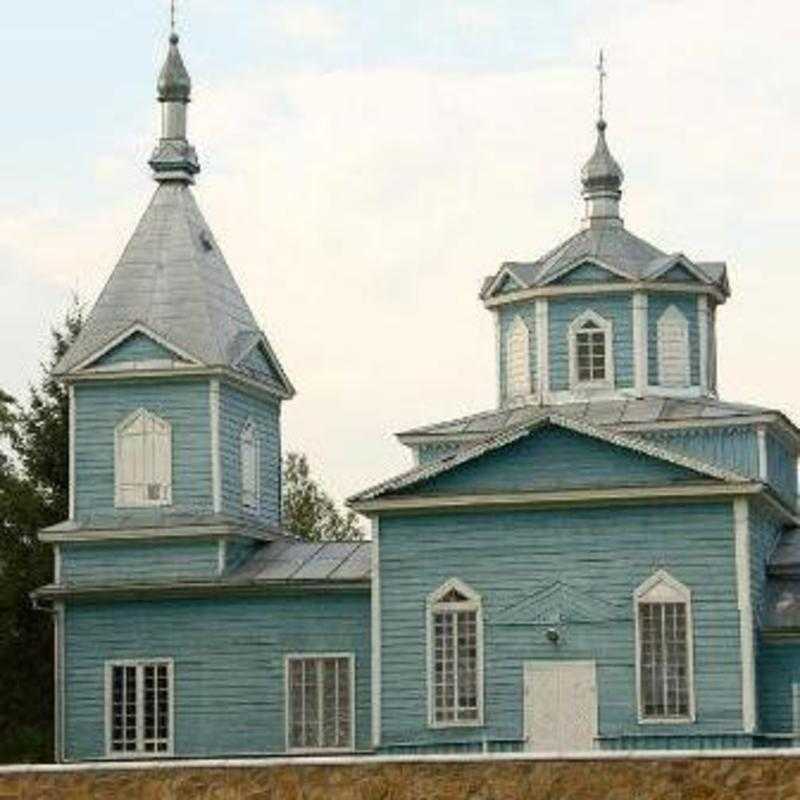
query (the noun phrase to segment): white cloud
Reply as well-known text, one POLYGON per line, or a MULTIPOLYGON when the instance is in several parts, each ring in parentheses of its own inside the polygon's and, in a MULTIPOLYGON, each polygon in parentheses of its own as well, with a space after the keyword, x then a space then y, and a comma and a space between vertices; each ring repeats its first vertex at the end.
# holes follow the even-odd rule
MULTIPOLYGON (((197 92, 191 108, 191 133, 203 163, 197 194, 239 280, 300 392, 286 408, 286 445, 304 450, 340 496, 406 465, 404 450, 390 440, 392 431, 485 408, 494 404, 493 321, 476 299, 480 280, 504 259, 534 258, 574 231, 580 215, 578 171, 593 147, 594 56, 600 42, 609 54, 608 116, 610 145, 628 175, 623 200, 627 227, 665 249, 685 251, 690 257, 730 260, 734 297, 720 312, 722 381, 726 397, 782 406, 800 417, 799 383, 793 374, 796 336, 791 298, 800 293, 796 251, 796 191, 800 177, 794 132, 800 129, 798 23, 790 13, 776 26, 782 3, 765 14, 750 4, 717 0, 664 3, 605 3, 575 31, 572 50, 557 64, 525 73, 467 74, 383 69, 322 74, 251 75, 197 92)), ((32 272, 65 285, 99 286, 132 229, 148 192, 144 179, 132 180, 140 149, 125 143, 130 172, 118 169, 118 151, 99 162, 105 206, 93 212, 72 212, 67 201, 46 211, 18 209, 13 218, 0 212, 0 244, 32 272)))
POLYGON ((342 15, 322 5, 293 1, 277 8, 272 7, 268 8, 268 23, 272 28, 289 37, 295 39, 319 42, 328 42, 336 40, 342 37, 346 31, 345 19, 342 15))

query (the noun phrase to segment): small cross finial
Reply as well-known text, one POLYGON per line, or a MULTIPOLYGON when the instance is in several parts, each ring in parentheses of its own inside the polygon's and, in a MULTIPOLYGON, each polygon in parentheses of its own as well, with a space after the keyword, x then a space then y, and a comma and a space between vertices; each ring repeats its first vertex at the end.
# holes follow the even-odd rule
POLYGON ((605 70, 604 55, 602 47, 599 52, 599 59, 596 67, 598 74, 598 121, 604 121, 604 84, 607 73, 605 70))
POLYGON ((171 29, 171 33, 175 34, 176 5, 175 0, 171 0, 171 10, 170 19, 171 29))

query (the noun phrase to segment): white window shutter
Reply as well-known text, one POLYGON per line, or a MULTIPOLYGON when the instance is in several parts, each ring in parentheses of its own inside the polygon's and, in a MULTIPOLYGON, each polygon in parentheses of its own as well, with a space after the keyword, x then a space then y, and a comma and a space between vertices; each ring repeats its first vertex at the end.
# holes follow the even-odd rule
POLYGON ((260 485, 259 464, 260 444, 255 424, 250 420, 245 424, 240 436, 240 455, 242 490, 242 503, 244 508, 257 512, 259 503, 259 489, 260 485))
POLYGON ((530 345, 530 333, 527 326, 520 316, 515 316, 508 333, 506 349, 506 370, 507 394, 509 398, 525 397, 531 394, 530 345))
POLYGON ((657 324, 658 356, 658 365, 659 385, 667 387, 681 388, 690 386, 690 356, 688 320, 675 305, 671 305, 660 317, 657 324))
POLYGON ((121 423, 116 430, 116 505, 122 507, 171 504, 171 427, 169 423, 141 408, 121 423))

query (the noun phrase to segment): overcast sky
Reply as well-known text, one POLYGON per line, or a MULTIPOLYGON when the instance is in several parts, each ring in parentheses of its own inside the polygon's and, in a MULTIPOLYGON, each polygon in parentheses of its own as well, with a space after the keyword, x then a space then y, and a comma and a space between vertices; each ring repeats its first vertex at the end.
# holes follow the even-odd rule
MULTIPOLYGON (((189 132, 203 162, 196 195, 239 283, 299 391, 284 411, 284 446, 305 451, 328 487, 340 498, 407 466, 408 454, 392 437, 394 431, 490 408, 495 401, 492 318, 476 299, 481 279, 505 260, 533 259, 575 231, 581 215, 578 173, 592 149, 597 48, 606 49, 608 143, 626 173, 622 211, 629 229, 667 251, 728 262, 734 296, 719 312, 722 398, 779 407, 800 420, 800 383, 795 374, 798 346, 800 163, 800 14, 793 3, 713 0, 646 2, 519 0, 184 0, 178 3, 182 50, 195 84, 189 132)), ((44 2, 5 8, 0 44, 5 114, 0 130, 0 386, 22 398, 73 290, 90 303, 106 279, 154 190, 146 163, 157 134, 155 79, 166 49, 168 0, 44 2)))

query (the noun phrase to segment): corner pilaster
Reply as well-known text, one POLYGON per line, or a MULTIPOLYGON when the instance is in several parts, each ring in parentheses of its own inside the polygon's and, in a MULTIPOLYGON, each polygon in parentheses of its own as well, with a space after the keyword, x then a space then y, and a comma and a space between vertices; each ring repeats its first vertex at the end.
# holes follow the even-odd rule
POLYGON ((648 298, 645 292, 634 292, 632 298, 633 344, 634 368, 634 386, 637 397, 643 397, 647 391, 648 379, 648 298))

